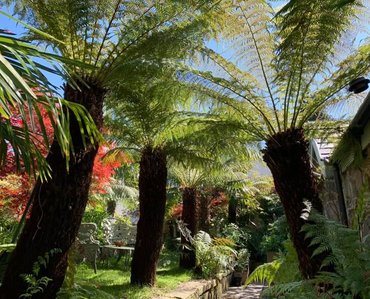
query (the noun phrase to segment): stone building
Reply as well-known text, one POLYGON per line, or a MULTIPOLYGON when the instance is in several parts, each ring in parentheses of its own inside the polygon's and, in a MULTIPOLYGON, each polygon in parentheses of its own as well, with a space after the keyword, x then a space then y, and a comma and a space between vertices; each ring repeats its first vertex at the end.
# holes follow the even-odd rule
POLYGON ((330 142, 319 140, 312 140, 310 146, 310 151, 313 165, 319 168, 324 178, 324 185, 322 193, 322 197, 326 215, 330 218, 352 227, 358 219, 359 212, 356 213, 356 209, 361 212, 360 223, 362 227, 362 232, 364 236, 370 233, 370 125, 370 93, 369 93, 350 124, 341 137, 335 142, 330 142), (364 207, 360 208, 361 202, 365 203, 364 207))

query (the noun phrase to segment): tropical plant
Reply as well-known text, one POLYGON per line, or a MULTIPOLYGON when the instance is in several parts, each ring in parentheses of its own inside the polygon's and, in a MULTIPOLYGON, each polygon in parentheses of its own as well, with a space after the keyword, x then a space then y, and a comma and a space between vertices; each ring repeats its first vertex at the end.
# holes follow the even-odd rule
POLYGON ((293 281, 298 280, 302 278, 298 268, 298 262, 297 255, 295 251, 292 243, 290 240, 286 240, 283 245, 285 250, 284 252, 280 252, 277 258, 271 262, 263 264, 257 267, 251 274, 246 282, 248 284, 259 281, 265 283, 270 287, 274 284, 283 283, 289 283, 293 281))
POLYGON ((41 256, 39 256, 37 260, 33 265, 31 274, 22 274, 21 276, 27 284, 28 286, 25 293, 21 294, 18 298, 31 298, 35 296, 35 294, 42 293, 52 279, 46 276, 40 277, 40 272, 41 268, 45 268, 49 262, 52 256, 61 252, 60 249, 55 248, 41 256))
POLYGON ((246 249, 242 249, 237 252, 237 257, 236 262, 234 268, 235 271, 239 271, 244 272, 242 271, 247 271, 249 264, 250 254, 248 250, 246 249))
POLYGON ((273 222, 268 224, 266 232, 263 237, 260 246, 261 250, 265 253, 269 252, 274 252, 283 251, 283 247, 284 241, 286 241, 288 237, 288 231, 285 217, 283 216, 277 219, 273 222))
MULTIPOLYGON (((90 135, 95 136, 91 120, 83 107, 57 97, 56 91, 43 72, 53 73, 65 77, 67 74, 61 64, 64 59, 46 52, 35 46, 16 37, 4 28, 0 32, 0 94, 1 98, 0 111, 1 122, 0 145, 0 162, 1 168, 11 160, 18 170, 23 169, 28 173, 34 175, 38 174, 42 181, 51 176, 50 167, 44 157, 43 150, 49 148, 50 140, 47 125, 54 131, 54 138, 59 142, 62 154, 68 159, 72 147, 68 127, 68 114, 63 111, 62 106, 67 107, 81 119, 80 130, 84 131, 82 120, 90 131, 90 135), (37 62, 35 58, 41 59, 49 64, 37 62)), ((50 36, 24 23, 1 11, 1 14, 26 26, 31 32, 36 32, 45 38, 54 39, 50 36)))
MULTIPOLYGON (((230 115, 233 125, 240 124, 240 130, 247 130, 258 139, 265 140, 264 159, 273 174, 276 191, 279 195, 285 211, 293 243, 298 253, 302 274, 307 278, 313 277, 317 272, 325 255, 312 257, 313 247, 309 246, 310 240, 305 238, 301 229, 305 222, 300 216, 304 207, 303 200, 309 200, 317 210, 322 211, 322 206, 318 194, 319 188, 311 169, 308 151, 308 144, 304 131, 326 122, 317 118, 313 124, 310 120, 329 106, 349 98, 349 94, 344 90, 350 80, 369 71, 369 45, 362 45, 342 60, 344 52, 340 50, 347 30, 360 9, 358 1, 317 0, 308 2, 295 0, 287 2, 278 12, 265 0, 253 1, 235 1, 230 10, 231 16, 229 29, 223 33, 224 38, 231 37, 231 43, 234 48, 232 62, 208 47, 202 49, 210 64, 205 71, 184 69, 184 79, 195 88, 212 98, 216 99, 219 104, 215 109, 221 109, 230 115)), ((332 121, 330 126, 321 125, 328 131, 332 126, 332 121)))
POLYGON ((201 271, 202 277, 207 278, 213 277, 221 272, 225 271, 232 270, 235 264, 235 260, 237 256, 237 252, 229 246, 221 245, 214 244, 209 234, 200 230, 194 237, 191 242, 194 247, 196 255, 197 266, 201 271))
POLYGON ((299 273, 297 256, 290 243, 286 243, 287 254, 281 256, 271 263, 262 265, 254 271, 246 283, 254 281, 266 281, 270 287, 265 291, 266 295, 277 298, 368 298, 370 293, 368 272, 370 268, 369 251, 369 247, 365 242, 361 241, 358 231, 349 228, 328 219, 316 212, 312 212, 308 218, 311 222, 304 225, 303 230, 306 235, 311 241, 311 245, 317 245, 313 254, 315 255, 326 252, 330 249, 331 254, 324 259, 319 272, 316 276, 308 280, 302 280, 302 276, 299 273), (336 270, 335 273, 329 272, 323 270, 327 264, 332 264, 336 270))
MULTIPOLYGON (((182 196, 182 208, 181 219, 187 226, 193 237, 198 231, 199 206, 197 189, 201 183, 205 180, 206 176, 205 172, 199 169, 186 167, 180 164, 175 164, 170 169, 170 175, 178 182, 182 196)), ((196 265, 195 253, 190 244, 182 234, 181 237, 180 267, 187 269, 193 269, 196 265)))
MULTIPOLYGON (((210 126, 201 124, 202 117, 196 122, 197 113, 185 110, 192 100, 193 91, 177 79, 176 68, 167 62, 167 66, 162 66, 159 70, 152 67, 151 73, 152 81, 134 86, 130 81, 123 78, 112 92, 107 105, 107 123, 111 137, 118 146, 107 154, 113 157, 122 152, 130 153, 134 161, 140 161, 139 188, 140 218, 138 224, 136 245, 133 257, 131 279, 131 283, 153 285, 155 280, 155 270, 162 243, 163 226, 166 198, 167 171, 168 163, 172 161, 179 161, 190 166, 200 166, 209 165, 216 158, 216 153, 224 150, 223 143, 215 144, 215 135, 209 135, 210 126), (121 95, 126 95, 123 100, 121 95)), ((236 142, 233 146, 237 146, 236 142)))
MULTIPOLYGON (((195 32, 197 28, 205 28, 208 23, 206 18, 202 18, 202 13, 209 10, 213 5, 213 1, 128 1, 118 0, 96 1, 26 1, 15 1, 14 9, 18 14, 36 27, 56 37, 53 41, 31 31, 29 39, 38 40, 52 46, 66 58, 78 60, 93 67, 88 68, 83 65, 76 65, 71 68, 73 80, 68 81, 64 89, 64 97, 68 100, 82 104, 91 115, 99 130, 103 126, 103 102, 109 88, 115 84, 117 78, 128 78, 133 85, 137 84, 137 78, 150 70, 154 62, 152 56, 166 58, 171 57, 173 48, 186 52, 189 43, 188 34, 195 32), (194 25, 186 27, 186 22, 194 21, 194 25), (79 87, 70 86, 72 81, 79 87)), ((94 159, 99 146, 89 138, 80 137, 80 118, 71 117, 70 132, 74 151, 70 159, 69 172, 65 167, 65 158, 60 152, 60 145, 55 139, 46 160, 51 164, 53 179, 45 184, 37 182, 32 196, 39 199, 34 202, 31 215, 23 231, 10 261, 6 277, 0 290, 9 297, 16 296, 26 287, 18 275, 29 271, 39 252, 48 251, 52 246, 60 248, 64 254, 58 255, 59 262, 48 263, 48 271, 52 280, 42 294, 46 298, 54 297, 62 283, 66 267, 67 252, 76 236, 87 201, 94 159)), ((206 31, 199 30, 198 41, 206 31)), ((10 3, 14 1, 4 1, 10 3)))

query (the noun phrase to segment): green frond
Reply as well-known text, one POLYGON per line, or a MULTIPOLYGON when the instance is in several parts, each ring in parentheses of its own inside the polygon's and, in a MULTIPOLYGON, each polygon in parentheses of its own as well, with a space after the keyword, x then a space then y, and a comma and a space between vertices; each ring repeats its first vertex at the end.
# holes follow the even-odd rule
MULTIPOLYGON (((29 39, 40 41, 57 48, 64 57, 90 64, 96 67, 91 69, 82 68, 77 66, 73 67, 74 73, 84 76, 93 76, 103 82, 107 82, 114 74, 114 70, 122 65, 122 61, 133 61, 145 55, 149 57, 160 52, 163 58, 170 56, 173 57, 173 52, 182 53, 177 50, 196 41, 200 42, 205 34, 213 34, 214 30, 220 26, 219 20, 213 17, 217 11, 212 9, 217 1, 153 1, 135 0, 131 1, 115 0, 93 1, 50 0, 34 1, 23 0, 16 1, 15 10, 19 15, 37 28, 53 36, 53 40, 44 35, 40 36, 36 31, 30 32, 29 39), (172 45, 167 47, 163 47, 159 45, 172 45)), ((222 10, 217 10, 218 14, 222 15, 222 10)), ((14 1, 5 1, 10 4, 14 1)))
POLYGON ((246 285, 250 284, 254 282, 263 282, 267 284, 269 287, 273 282, 274 280, 278 270, 281 265, 282 261, 280 260, 275 260, 275 261, 258 266, 255 270, 251 273, 246 282, 246 285))
POLYGON ((201 93, 213 99, 220 105, 226 106, 238 113, 243 121, 253 126, 252 134, 264 140, 277 132, 286 130, 291 127, 303 127, 314 116, 328 107, 349 99, 349 94, 344 90, 350 80, 361 74, 366 74, 369 70, 367 45, 361 46, 340 62, 339 46, 346 38, 345 34, 361 5, 358 1, 344 1, 340 3, 336 0, 314 1, 290 1, 277 13, 268 5, 268 1, 243 1, 233 2, 228 8, 229 22, 220 34, 232 48, 230 58, 213 50, 202 48, 204 63, 199 67, 193 64, 193 69, 183 70, 183 78, 201 93), (255 126, 256 120, 264 125, 255 126), (253 117, 244 111, 252 111, 253 117))
POLYGON ((113 180, 109 185, 106 190, 107 190, 107 194, 104 197, 108 199, 108 200, 121 201, 129 199, 130 200, 137 200, 139 195, 139 193, 138 189, 126 185, 125 181, 123 179, 119 179, 117 180, 113 180))
POLYGON ((342 137, 339 143, 335 149, 332 155, 332 161, 337 162, 343 171, 345 169, 352 164, 356 167, 360 167, 363 164, 364 158, 363 156, 361 143, 357 134, 356 130, 348 130, 342 137))
POLYGON ((175 164, 171 166, 170 171, 170 175, 174 177, 179 182, 181 187, 190 187, 190 188, 199 186, 204 180, 206 177, 206 173, 202 170, 186 167, 184 165, 180 164, 175 164))
MULTIPOLYGON (((69 115, 63 111, 63 106, 70 108, 71 113, 75 114, 76 118, 80 120, 80 128, 94 143, 100 136, 90 116, 84 108, 56 97, 57 92, 44 75, 43 71, 63 76, 64 72, 63 67, 59 70, 60 62, 58 55, 51 55, 42 51, 37 47, 14 37, 1 30, 0 35, 0 96, 1 100, 0 113, 3 120, 1 124, 1 166, 5 163, 8 150, 13 153, 17 167, 21 167, 21 163, 26 171, 35 175, 38 169, 41 180, 50 176, 50 170, 40 150, 49 147, 49 141, 44 123, 47 119, 50 122, 60 146, 62 152, 68 161, 70 153, 73 149, 70 139, 68 125, 69 115), (10 119, 14 113, 19 114, 21 126, 13 126, 10 119), (49 62, 51 67, 35 61, 35 57, 43 59, 49 62)), ((34 30, 30 25, 30 30, 34 30)))

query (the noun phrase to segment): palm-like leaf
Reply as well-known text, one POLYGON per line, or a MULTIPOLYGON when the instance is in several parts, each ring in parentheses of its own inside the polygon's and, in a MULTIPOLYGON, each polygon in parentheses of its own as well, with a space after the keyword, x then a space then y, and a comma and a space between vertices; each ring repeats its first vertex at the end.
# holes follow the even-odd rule
POLYGON ((337 1, 331 0, 306 2, 292 0, 277 13, 270 7, 268 1, 239 1, 230 7, 230 23, 232 27, 224 32, 224 36, 235 47, 233 60, 228 61, 221 55, 210 49, 205 48, 201 51, 209 59, 208 63, 211 67, 211 72, 184 69, 184 79, 193 84, 193 87, 213 98, 217 99, 219 103, 235 110, 243 121, 253 125, 252 133, 261 139, 291 128, 302 128, 314 114, 333 104, 348 99, 349 94, 344 90, 350 80, 362 74, 366 74, 370 69, 368 54, 368 45, 364 45, 357 49, 355 53, 339 61, 336 51, 340 42, 360 6, 359 1, 337 1), (263 127, 255 125, 256 121, 263 123, 263 127))
MULTIPOLYGON (((211 8, 214 1, 150 1, 138 0, 76 1, 67 0, 37 1, 25 1, 16 1, 15 9, 21 16, 36 27, 53 36, 61 42, 57 42, 34 32, 30 34, 30 38, 51 44, 59 50, 65 57, 91 64, 96 67, 91 69, 82 68, 78 66, 74 66, 74 72, 84 77, 89 76, 96 78, 104 82, 111 79, 117 68, 125 62, 130 62, 134 65, 137 59, 141 59, 142 55, 154 54, 162 49, 158 45, 158 35, 166 36, 168 41, 172 39, 171 30, 178 24, 182 25, 191 19, 199 18, 198 22, 206 22, 202 14, 211 8)), ((179 47, 186 45, 187 39, 178 39, 178 43, 170 43, 179 47)), ((164 47, 163 57, 169 54, 170 47, 164 47)), ((10 3, 13 1, 4 1, 10 3)))
MULTIPOLYGON (((42 180, 50 175, 49 168, 41 152, 42 148, 50 146, 43 118, 46 114, 52 126, 61 147, 62 153, 68 158, 72 146, 69 135, 68 126, 68 114, 64 113, 62 107, 65 106, 70 107, 72 112, 81 120, 81 131, 88 129, 88 133, 93 139, 98 136, 91 118, 83 107, 54 97, 56 92, 45 76, 42 71, 50 72, 61 75, 65 74, 63 67, 60 71, 60 61, 56 55, 51 55, 26 42, 18 39, 4 30, 0 30, 0 101, 1 132, 0 149, 1 165, 6 162, 7 154, 13 155, 18 168, 23 166, 27 172, 36 174, 36 170, 40 170, 40 176, 42 180), (51 66, 47 66, 35 61, 34 57, 41 58, 49 62, 51 66), (11 119, 14 114, 19 114, 19 125, 14 125, 11 119), (38 134, 35 127, 39 127, 38 134)), ((28 27, 41 34, 38 30, 28 27)))

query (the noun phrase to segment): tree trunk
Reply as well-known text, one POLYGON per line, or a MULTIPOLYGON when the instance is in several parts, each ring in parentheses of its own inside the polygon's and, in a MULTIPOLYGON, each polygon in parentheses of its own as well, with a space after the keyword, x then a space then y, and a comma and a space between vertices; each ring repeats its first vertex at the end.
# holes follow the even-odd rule
MULTIPOLYGON (((78 232, 87 201, 91 179, 94 159, 99 146, 89 143, 89 138, 81 136, 77 120, 71 112, 70 129, 71 137, 73 142, 74 154, 70 157, 69 171, 66 170, 66 158, 62 156, 58 142, 54 139, 47 158, 52 171, 52 178, 45 182, 37 181, 33 191, 35 198, 30 215, 19 238, 17 245, 10 258, 0 291, 0 298, 15 299, 25 292, 28 286, 21 277, 22 274, 33 274, 32 267, 39 257, 49 253, 54 249, 59 249, 60 253, 53 255, 45 266, 42 266, 37 278, 47 277, 52 279, 42 291, 32 296, 32 298, 55 298, 57 293, 63 282, 67 265, 67 254, 78 232), (82 137, 86 141, 86 149, 84 146, 82 137)), ((99 84, 85 80, 90 88, 81 83, 79 91, 66 84, 65 89, 65 99, 84 105, 95 121, 98 128, 102 128, 103 120, 102 110, 105 91, 99 84)))
POLYGON ((309 247, 311 239, 305 239, 305 234, 300 230, 307 221, 301 218, 302 210, 305 208, 304 201, 309 201, 316 210, 322 212, 322 204, 319 198, 318 185, 312 173, 308 151, 308 141, 304 138, 303 130, 299 129, 294 129, 273 135, 267 142, 267 146, 264 152, 264 159, 272 173, 276 191, 280 197, 284 209, 293 243, 298 255, 300 271, 305 278, 311 278, 315 276, 319 270, 322 262, 323 256, 319 256, 311 257, 315 247, 309 247))
POLYGON ((237 222, 237 199, 235 196, 231 195, 230 196, 228 208, 228 222, 236 224, 237 222))
POLYGON ((199 217, 199 229, 206 232, 209 232, 210 224, 210 197, 207 192, 204 189, 200 194, 199 202, 200 206, 199 217))
MULTIPOLYGON (((182 214, 182 220, 190 231, 193 237, 198 231, 198 213, 197 192, 195 188, 185 187, 182 192, 183 207, 182 214)), ((187 269, 193 269, 196 265, 196 260, 195 251, 189 248, 191 245, 185 238, 184 236, 181 236, 182 251, 180 257, 180 267, 187 269)))
POLYGON ((115 200, 108 200, 107 202, 107 206, 106 210, 108 214, 108 215, 113 217, 115 213, 116 207, 117 204, 115 200))
POLYGON ((142 153, 140 162, 139 185, 139 193, 140 217, 137 226, 137 234, 135 247, 131 267, 131 284, 138 285, 146 285, 153 286, 156 278, 156 268, 163 242, 163 233, 166 197, 167 169, 165 153, 160 149, 154 149, 148 146, 142 153))

